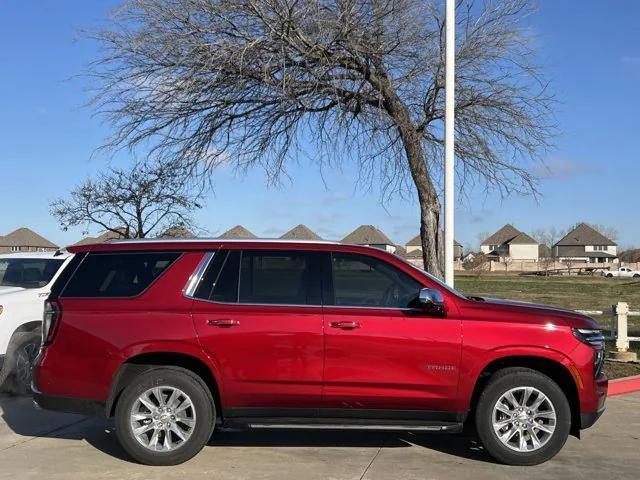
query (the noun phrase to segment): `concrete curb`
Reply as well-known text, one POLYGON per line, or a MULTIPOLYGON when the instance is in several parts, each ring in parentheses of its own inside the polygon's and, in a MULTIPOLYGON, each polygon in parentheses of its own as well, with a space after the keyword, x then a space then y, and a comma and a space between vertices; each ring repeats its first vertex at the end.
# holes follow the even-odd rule
POLYGON ((640 391, 640 375, 635 375, 637 376, 626 377, 613 380, 609 380, 608 391, 608 396, 614 396, 640 391))

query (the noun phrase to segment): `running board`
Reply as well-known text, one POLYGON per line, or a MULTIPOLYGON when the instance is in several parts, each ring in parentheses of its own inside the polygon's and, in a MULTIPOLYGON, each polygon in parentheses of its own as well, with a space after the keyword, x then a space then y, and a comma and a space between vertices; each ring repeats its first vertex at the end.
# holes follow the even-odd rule
POLYGON ((367 430, 390 431, 419 431, 426 432, 459 433, 463 428, 463 422, 433 422, 403 421, 372 421, 372 419, 345 419, 275 418, 234 418, 224 421, 224 427, 236 427, 240 426, 255 429, 303 429, 326 430, 367 430))
POLYGON ((303 429, 326 430, 367 430, 390 431, 418 431, 437 432, 458 433, 462 431, 462 425, 450 425, 432 426, 426 425, 422 426, 418 425, 414 426, 402 425, 357 425, 323 424, 295 424, 251 423, 246 425, 253 429, 303 429))

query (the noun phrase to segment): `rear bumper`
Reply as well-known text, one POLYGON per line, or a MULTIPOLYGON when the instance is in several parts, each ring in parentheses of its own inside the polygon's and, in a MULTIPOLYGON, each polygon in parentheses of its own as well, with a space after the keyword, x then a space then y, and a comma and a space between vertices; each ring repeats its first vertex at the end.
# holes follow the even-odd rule
POLYGON ((584 413, 581 414, 581 424, 580 428, 585 429, 590 427, 598 420, 600 416, 604 413, 605 409, 604 404, 600 409, 594 412, 584 413))
POLYGON ((92 416, 106 417, 106 406, 104 402, 82 399, 65 397, 61 397, 44 395, 36 390, 32 384, 34 403, 40 408, 48 410, 70 413, 92 416))

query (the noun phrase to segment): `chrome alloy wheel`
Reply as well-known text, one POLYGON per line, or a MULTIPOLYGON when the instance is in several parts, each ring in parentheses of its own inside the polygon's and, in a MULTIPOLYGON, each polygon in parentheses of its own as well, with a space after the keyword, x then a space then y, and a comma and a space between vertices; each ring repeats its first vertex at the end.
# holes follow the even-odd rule
POLYGON ((39 351, 39 345, 32 343, 27 343, 16 352, 16 358, 15 375, 18 382, 23 385, 30 385, 32 376, 33 363, 39 351))
POLYGON ((500 441, 509 448, 518 452, 531 452, 539 449, 545 445, 552 437, 556 427, 556 411, 550 399, 538 389, 533 387, 518 387, 509 390, 500 397, 494 406, 492 416, 493 429, 500 441))
POLYGON ((194 406, 189 396, 179 389, 168 386, 159 386, 150 389, 141 394, 135 401, 131 410, 130 421, 131 429, 136 440, 147 449, 157 452, 166 452, 175 450, 186 443, 194 431, 196 423, 196 414, 194 406))

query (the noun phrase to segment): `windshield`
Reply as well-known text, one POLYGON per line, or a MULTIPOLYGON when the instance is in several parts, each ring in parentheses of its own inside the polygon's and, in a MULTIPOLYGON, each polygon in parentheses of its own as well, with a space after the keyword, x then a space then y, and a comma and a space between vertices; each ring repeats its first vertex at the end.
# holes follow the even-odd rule
POLYGON ((63 259, 39 258, 17 258, 13 259, 3 258, 0 261, 0 287, 4 286, 28 288, 38 288, 47 285, 61 266, 64 261, 63 259))
POLYGON ((411 263, 404 258, 398 255, 394 255, 398 258, 411 267, 416 270, 421 274, 425 276, 447 291, 461 298, 465 299, 469 298, 457 290, 451 287, 436 277, 424 270, 411 263))

